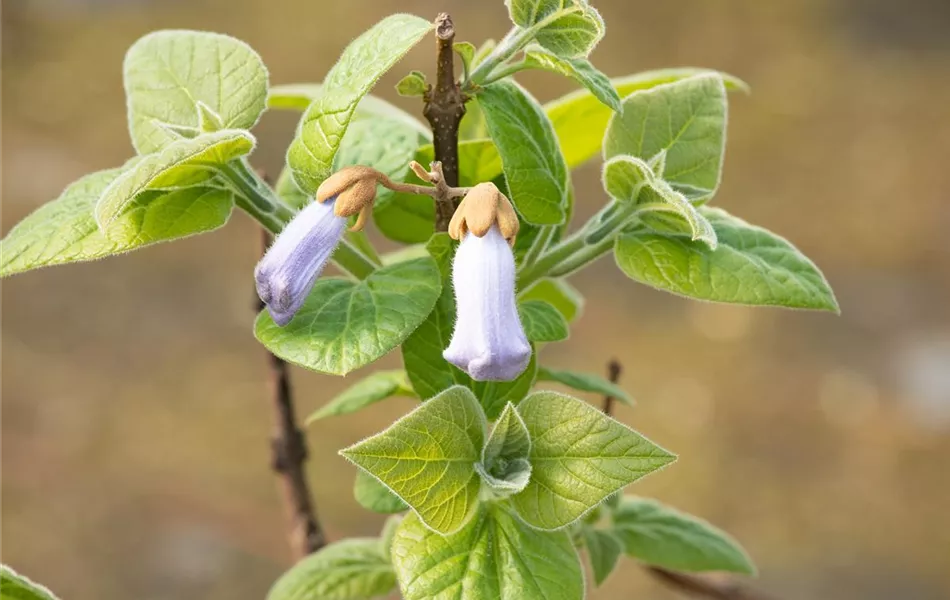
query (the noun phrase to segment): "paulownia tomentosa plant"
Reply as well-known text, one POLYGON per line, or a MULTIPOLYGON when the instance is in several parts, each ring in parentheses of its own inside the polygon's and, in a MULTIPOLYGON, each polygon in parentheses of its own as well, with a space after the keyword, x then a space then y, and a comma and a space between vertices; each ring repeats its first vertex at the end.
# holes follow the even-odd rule
POLYGON ((340 452, 358 467, 354 496, 368 510, 393 514, 379 538, 338 540, 298 563, 273 586, 270 600, 372 598, 399 590, 407 600, 431 598, 572 600, 584 597, 586 585, 577 548, 583 548, 599 586, 625 555, 672 570, 754 572, 750 559, 732 538, 709 524, 648 499, 621 495, 626 485, 673 462, 675 455, 580 399, 536 388, 550 382, 627 399, 622 389, 595 375, 545 368, 537 358, 542 345, 565 340, 583 302, 566 278, 610 251, 625 276, 656 288, 706 301, 838 311, 832 291, 817 267, 786 240, 710 205, 719 187, 727 118, 727 91, 746 87, 739 79, 715 71, 690 68, 657 70, 610 80, 586 58, 605 32, 602 18, 585 0, 508 0, 512 28, 499 43, 459 44, 445 14, 434 23, 405 13, 385 18, 348 45, 321 84, 270 85, 264 63, 249 46, 226 35, 194 31, 158 31, 133 44, 124 62, 129 130, 137 155, 120 167, 86 175, 13 228, 1 244, 3 276, 44 266, 95 259, 219 228, 238 207, 278 237, 254 272, 257 290, 267 306, 254 323, 255 337, 279 358, 318 372, 343 376, 400 347, 405 369, 373 373, 321 408, 310 421, 353 412, 396 394, 418 397, 420 406, 387 429, 340 452), (400 94, 420 97, 430 126, 369 93, 376 81, 435 28, 438 42, 438 78, 433 86, 415 70, 397 84, 400 94), (256 142, 250 131, 266 108, 303 112, 282 173, 273 189, 247 162, 256 142), (577 227, 570 226, 575 199, 569 171, 601 154, 603 191, 599 213, 577 227), (538 68, 573 78, 583 89, 542 105, 514 80, 517 72, 538 68), (359 228, 369 223, 405 249, 380 256, 359 228), (343 276, 318 277, 327 262, 333 262, 343 276), (461 62, 460 76, 451 70, 454 50, 461 62))

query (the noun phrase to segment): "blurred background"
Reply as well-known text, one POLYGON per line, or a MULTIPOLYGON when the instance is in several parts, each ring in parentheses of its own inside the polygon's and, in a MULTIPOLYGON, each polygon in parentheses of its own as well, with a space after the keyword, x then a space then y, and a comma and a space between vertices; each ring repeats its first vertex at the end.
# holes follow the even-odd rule
MULTIPOLYGON (((950 4, 944 0, 719 0, 596 0, 609 29, 592 60, 611 77, 669 65, 725 69, 751 83, 752 95, 732 94, 724 185, 714 202, 791 240, 822 267, 839 295, 843 316, 704 304, 680 299, 627 281, 606 258, 573 280, 589 299, 570 341, 544 350, 547 364, 601 372, 614 356, 624 365, 622 382, 640 402, 617 416, 681 456, 678 464, 631 488, 706 518, 736 535, 762 570, 758 586, 782 599, 938 600, 950 596, 950 167, 950 4)), ((255 225, 238 212, 220 232, 95 263, 47 269, 4 280, 2 322, 2 559, 71 600, 260 599, 290 561, 282 503, 268 464, 270 424, 266 356, 251 334, 252 272, 260 247, 255 225)), ((8 0, 2 14, 3 152, 3 232, 83 173, 119 165, 130 155, 121 78, 123 52, 139 36, 158 28, 210 29, 240 37, 262 53, 274 83, 319 81, 347 42, 390 12, 453 13, 460 41, 500 37, 509 27, 503 1, 419 0, 8 0)), ((377 533, 383 517, 359 510, 350 493, 354 472, 335 451, 382 427, 414 405, 404 398, 309 428, 311 480, 320 517, 331 538, 377 533)), ((269 112, 255 131, 261 143, 252 162, 277 174, 298 115, 269 112)), ((628 561, 593 598, 674 598, 628 561)), ((350 381, 294 370, 298 407, 304 416, 350 381)), ((418 102, 397 97, 392 85, 411 68, 433 73, 432 47, 423 42, 373 92, 418 114, 418 102)), ((603 201, 597 163, 576 172, 578 211, 583 218, 603 201)), ((542 73, 518 77, 543 101, 571 90, 570 81, 542 73)), ((394 354, 381 365, 399 366, 394 354)))

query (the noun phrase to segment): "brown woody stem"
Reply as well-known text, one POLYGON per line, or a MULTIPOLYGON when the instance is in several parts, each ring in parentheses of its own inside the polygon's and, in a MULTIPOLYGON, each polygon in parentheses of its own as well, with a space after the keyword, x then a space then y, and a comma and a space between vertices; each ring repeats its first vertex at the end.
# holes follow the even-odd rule
MULTIPOLYGON (((458 135, 460 122, 465 113, 464 98, 455 79, 453 45, 455 34, 454 25, 449 14, 441 12, 434 21, 437 49, 436 78, 434 87, 425 93, 423 113, 432 128, 435 160, 442 165, 446 185, 453 187, 458 186, 459 178, 458 135)), ((454 198, 436 197, 436 231, 446 231, 457 204, 454 198)))

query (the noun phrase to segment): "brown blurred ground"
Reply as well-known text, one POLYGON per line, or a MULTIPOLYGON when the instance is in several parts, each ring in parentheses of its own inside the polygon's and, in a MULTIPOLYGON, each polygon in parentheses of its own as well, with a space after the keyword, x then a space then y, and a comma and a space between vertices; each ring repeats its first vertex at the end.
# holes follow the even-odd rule
MULTIPOLYGON (((690 65, 720 68, 745 78, 754 89, 750 97, 733 96, 724 186, 715 201, 746 219, 781 231, 824 268, 839 295, 843 316, 724 307, 681 300, 625 281, 606 259, 575 280, 588 295, 587 311, 569 343, 545 350, 547 363, 599 371, 611 356, 625 365, 624 383, 640 400, 618 416, 682 456, 677 465, 633 488, 713 520, 737 536, 759 562, 762 587, 786 598, 935 600, 950 595, 950 243, 945 233, 950 227, 950 5, 940 0, 808 1, 597 0, 609 30, 593 59, 610 76, 656 67, 690 65)), ((3 560, 51 586, 67 600, 259 599, 288 561, 281 504, 267 464, 268 419, 264 355, 250 333, 251 276, 259 239, 249 220, 239 215, 221 232, 92 264, 53 268, 3 282, 3 560)), ((137 37, 155 28, 174 27, 219 30, 245 39, 263 55, 275 83, 319 80, 348 40, 389 12, 453 13, 461 38, 477 42, 507 30, 502 1, 224 1, 14 0, 3 5, 3 231, 84 172, 119 165, 129 154, 121 82, 121 55, 137 37)), ((375 533, 382 518, 358 510, 349 493, 354 472, 334 451, 383 426, 413 405, 405 399, 310 429, 311 475, 321 516, 332 537, 375 533)), ((295 124, 294 115, 269 114, 257 130, 261 143, 254 162, 276 173, 295 124)), ((628 562, 594 598, 672 598, 628 562)), ((306 413, 345 384, 338 379, 295 370, 299 404, 306 413)), ((375 92, 415 112, 419 105, 395 97, 391 86, 409 69, 431 70, 431 49, 424 43, 383 80, 375 92)), ((596 164, 576 175, 582 217, 602 201, 596 164)), ((542 73, 522 79, 543 100, 566 92, 570 83, 542 73)))

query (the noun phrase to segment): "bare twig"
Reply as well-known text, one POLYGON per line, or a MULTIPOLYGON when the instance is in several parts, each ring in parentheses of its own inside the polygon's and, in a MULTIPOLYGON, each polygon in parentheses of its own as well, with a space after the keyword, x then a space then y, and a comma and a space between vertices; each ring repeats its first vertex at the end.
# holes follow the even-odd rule
MULTIPOLYGON (((678 572, 655 566, 643 565, 644 569, 654 578, 668 587, 689 597, 702 598, 713 600, 774 600, 773 598, 749 588, 735 579, 720 575, 697 575, 678 572)), ((622 371, 621 363, 613 358, 607 365, 608 377, 611 383, 617 384, 622 371)), ((609 416, 612 411, 614 399, 611 395, 604 396, 603 412, 609 416)))
MULTIPOLYGON (((441 13, 434 19, 437 48, 437 68, 435 84, 425 95, 423 113, 432 128, 435 159, 443 165, 445 182, 450 186, 457 186, 459 179, 458 134, 460 122, 465 113, 464 98, 455 79, 453 45, 455 34, 454 24, 449 14, 441 13)), ((446 231, 457 203, 448 198, 436 198, 436 231, 446 231)))
POLYGON ((740 582, 727 576, 699 575, 687 574, 669 570, 660 567, 646 566, 646 571, 658 581, 688 597, 703 598, 714 600, 773 600, 775 599, 756 590, 751 589, 740 582))
MULTIPOLYGON (((271 439, 272 456, 271 467, 277 473, 290 525, 288 538, 296 561, 326 545, 326 538, 317 517, 303 466, 309 455, 304 435, 297 425, 288 366, 283 360, 268 352, 272 390, 271 403, 274 415, 274 432, 271 439)), ((262 252, 266 251, 271 241, 269 233, 262 229, 262 252)), ((265 307, 255 293, 255 306, 258 312, 265 307)))
MULTIPOLYGON (((622 369, 620 364, 616 359, 612 359, 608 364, 608 378, 610 382, 615 384, 618 383, 622 369)), ((603 407, 603 411, 606 415, 611 416, 615 399, 612 395, 606 395, 604 398, 603 407)))

